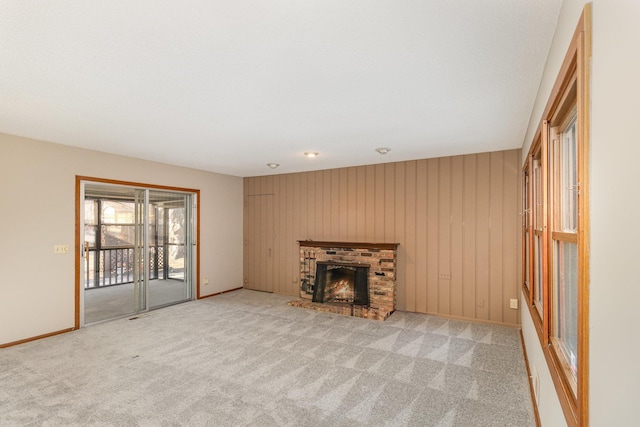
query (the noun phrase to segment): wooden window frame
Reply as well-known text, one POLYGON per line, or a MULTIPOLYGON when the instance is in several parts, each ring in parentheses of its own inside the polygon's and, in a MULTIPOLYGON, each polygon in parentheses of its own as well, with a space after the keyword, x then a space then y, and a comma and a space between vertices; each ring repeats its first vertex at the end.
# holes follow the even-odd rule
POLYGON ((532 180, 530 163, 530 155, 523 166, 522 175, 522 268, 522 287, 528 303, 533 299, 533 283, 532 279, 533 271, 531 251, 531 240, 533 222, 532 221, 533 216, 532 199, 532 180))
MULTIPOLYGON (((540 340, 544 345, 548 345, 548 335, 544 331, 548 330, 548 287, 544 284, 548 283, 548 265, 545 261, 545 255, 547 251, 547 213, 544 203, 547 198, 547 150, 542 137, 541 130, 539 129, 529 152, 524 170, 530 172, 530 184, 526 195, 529 199, 528 203, 531 213, 528 226, 525 231, 529 233, 529 249, 530 259, 523 262, 529 262, 530 270, 530 281, 531 285, 529 289, 523 286, 523 290, 527 298, 527 304, 530 310, 535 327, 540 340), (536 245, 537 238, 539 242, 541 254, 539 262, 540 268, 538 272, 535 261, 537 256, 536 245), (542 283, 541 294, 538 299, 536 293, 538 274, 542 283), (534 163, 539 160, 539 167, 534 163)), ((523 242, 526 242, 526 236, 523 236, 523 242)))
POLYGON ((589 93, 591 46, 591 4, 586 4, 582 13, 537 130, 523 169, 523 177, 530 176, 528 189, 523 182, 523 196, 529 199, 523 203, 523 209, 535 209, 533 161, 536 155, 541 161, 543 198, 542 229, 536 229, 535 214, 528 216, 523 213, 523 245, 528 232, 530 260, 524 257, 527 252, 523 248, 523 272, 522 289, 546 359, 568 426, 588 426, 589 360, 588 356, 589 338, 588 334, 589 316, 589 175, 587 169, 589 154, 589 93), (578 340, 577 373, 574 382, 570 369, 553 336, 553 321, 552 276, 554 265, 553 247, 557 241, 577 244, 578 258, 577 284, 578 288, 577 315, 578 340), (562 129, 572 119, 574 108, 576 113, 578 194, 577 201, 577 230, 562 230, 559 206, 561 202, 558 187, 558 161, 559 153, 553 145, 550 134, 555 127, 562 129), (542 255, 543 311, 539 312, 535 305, 534 290, 534 239, 535 235, 542 235, 542 255), (525 277, 527 261, 530 267, 529 278, 525 277))

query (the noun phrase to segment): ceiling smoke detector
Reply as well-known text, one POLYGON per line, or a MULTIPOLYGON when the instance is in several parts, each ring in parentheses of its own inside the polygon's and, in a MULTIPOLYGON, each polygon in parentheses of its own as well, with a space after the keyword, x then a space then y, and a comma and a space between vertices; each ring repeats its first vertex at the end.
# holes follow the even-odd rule
POLYGON ((274 162, 270 163, 266 163, 268 164, 266 165, 272 169, 274 169, 278 167, 280 165, 277 163, 273 163, 274 162))
POLYGON ((375 149, 375 151, 382 155, 386 155, 387 153, 391 151, 391 149, 389 148, 384 147, 380 147, 380 148, 375 149))

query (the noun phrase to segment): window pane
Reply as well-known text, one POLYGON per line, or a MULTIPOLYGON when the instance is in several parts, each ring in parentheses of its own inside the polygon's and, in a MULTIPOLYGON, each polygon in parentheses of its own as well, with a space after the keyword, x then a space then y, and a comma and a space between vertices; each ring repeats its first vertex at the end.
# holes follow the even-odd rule
POLYGON ((96 205, 96 201, 87 199, 84 202, 84 220, 85 224, 97 225, 96 205))
POLYGON ((88 243, 91 248, 95 248, 96 244, 96 234, 97 226, 91 225, 86 225, 85 223, 85 235, 84 233, 85 242, 89 242, 88 243))
POLYGON ((134 220, 135 208, 134 203, 114 201, 102 201, 102 222, 106 224, 133 224, 134 220))
POLYGON ((544 307, 543 302, 543 292, 542 269, 542 246, 541 237, 537 235, 534 235, 534 303, 536 308, 541 316, 543 316, 543 311, 544 307))
POLYGON ((529 228, 531 223, 532 214, 531 209, 531 202, 529 194, 530 184, 529 175, 527 172, 524 176, 523 195, 524 193, 524 209, 522 217, 524 229, 524 247, 525 251, 524 256, 524 284, 528 290, 530 288, 530 262, 531 258, 530 241, 531 237, 529 228))
POLYGON ((578 338, 578 252, 576 244, 567 242, 557 241, 555 245, 555 252, 554 297, 556 302, 555 307, 555 327, 553 332, 560 348, 561 352, 575 379, 577 371, 578 338))
POLYGON ((534 159, 534 177, 533 188, 534 198, 533 202, 534 204, 533 208, 534 218, 534 228, 538 230, 542 230, 543 226, 543 211, 542 188, 542 171, 540 161, 534 159))
POLYGON ((530 238, 528 230, 525 234, 525 284, 529 289, 530 267, 530 238))
POLYGON ((185 209, 169 209, 168 212, 169 213, 168 240, 169 243, 183 243, 184 239, 185 229, 184 231, 185 223, 184 219, 185 217, 185 209))
POLYGON ((561 148, 561 190, 561 227, 563 231, 575 231, 577 227, 577 203, 578 191, 577 168, 577 146, 576 119, 574 117, 562 133, 561 148))
POLYGON ((135 225, 103 225, 101 229, 102 231, 101 238, 102 236, 102 246, 130 246, 134 245, 135 239, 135 225))

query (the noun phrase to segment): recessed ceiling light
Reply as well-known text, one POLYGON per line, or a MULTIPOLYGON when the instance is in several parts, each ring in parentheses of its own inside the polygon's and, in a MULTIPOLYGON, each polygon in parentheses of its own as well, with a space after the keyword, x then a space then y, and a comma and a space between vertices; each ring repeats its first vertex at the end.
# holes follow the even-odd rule
POLYGON ((387 153, 391 151, 391 149, 386 147, 381 147, 376 149, 375 150, 375 151, 382 155, 386 155, 387 153))
POLYGON ((313 158, 319 155, 319 153, 315 152, 305 152, 304 155, 309 158, 313 158))
POLYGON ((270 163, 266 163, 268 164, 266 165, 272 169, 274 169, 278 167, 280 165, 277 163, 273 163, 274 162, 270 163))

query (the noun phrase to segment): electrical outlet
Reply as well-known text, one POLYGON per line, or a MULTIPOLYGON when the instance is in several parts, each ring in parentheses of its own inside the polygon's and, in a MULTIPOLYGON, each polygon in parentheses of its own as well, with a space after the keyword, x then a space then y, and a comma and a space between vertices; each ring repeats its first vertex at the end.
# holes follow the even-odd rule
POLYGON ((452 279, 451 278, 451 274, 449 273, 439 273, 439 279, 448 280, 452 279))
POLYGON ((510 308, 513 309, 518 309, 518 300, 516 299, 510 299, 510 308))

